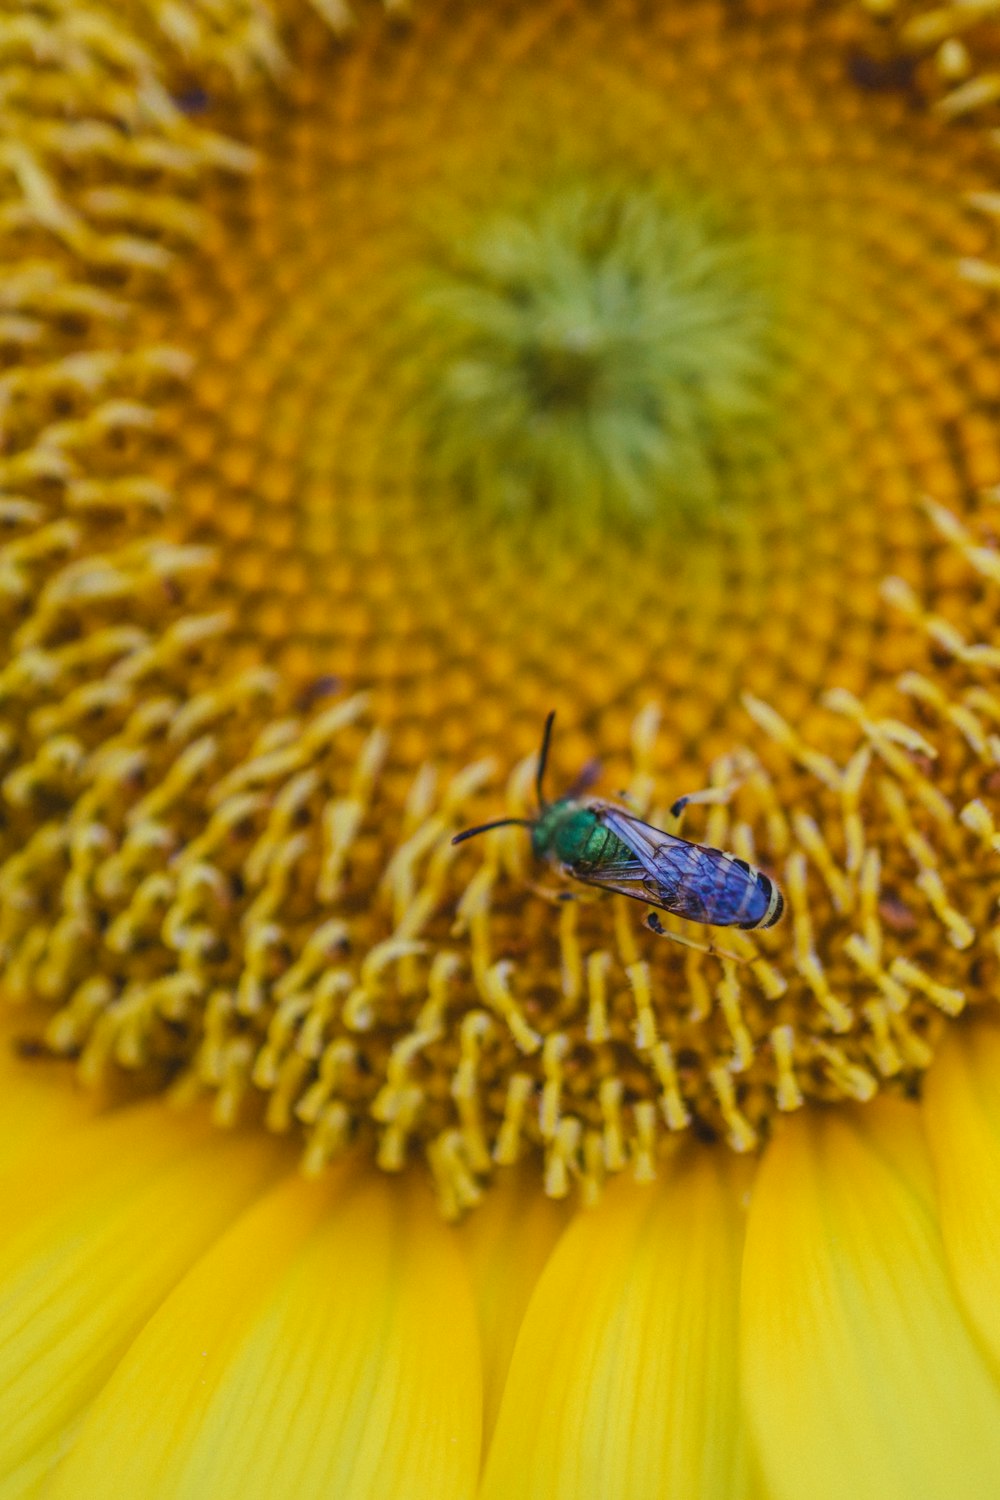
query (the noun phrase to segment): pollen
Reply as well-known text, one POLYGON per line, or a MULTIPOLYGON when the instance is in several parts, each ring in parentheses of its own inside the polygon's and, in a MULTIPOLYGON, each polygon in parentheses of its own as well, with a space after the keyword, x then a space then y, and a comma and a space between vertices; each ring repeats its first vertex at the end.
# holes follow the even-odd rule
POLYGON ((0 982, 37 1067, 73 1068, 88 1087, 208 1097, 220 1128, 245 1120, 299 1140, 306 1173, 357 1150, 383 1172, 430 1171, 447 1215, 465 1213, 509 1165, 532 1163, 541 1192, 593 1201, 612 1174, 651 1179, 682 1140, 752 1153, 789 1111, 918 1090, 944 1029, 996 995, 1000 954, 1000 447, 995 430, 1000 332, 991 7, 779 3, 739 10, 708 0, 640 13, 627 1, 392 8, 298 4, 138 5, 42 0, 1 33, 0 237, 8 270, 0 298, 0 982), (701 930, 663 913, 666 940, 647 930, 641 905, 539 868, 523 826, 453 846, 455 831, 493 818, 533 819, 538 738, 551 709, 560 725, 547 777, 555 796, 599 760, 593 791, 663 829, 683 797, 684 835, 758 867, 784 894, 785 916, 767 931, 701 930))

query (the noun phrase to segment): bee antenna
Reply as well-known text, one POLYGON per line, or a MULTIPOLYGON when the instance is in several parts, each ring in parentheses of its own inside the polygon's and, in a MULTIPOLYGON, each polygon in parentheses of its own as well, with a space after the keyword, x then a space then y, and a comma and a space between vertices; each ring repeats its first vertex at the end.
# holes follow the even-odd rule
POLYGON ((533 824, 530 820, 518 818, 504 818, 473 827, 456 834, 451 841, 454 846, 470 838, 499 827, 515 825, 531 828, 533 824))
POLYGON ((544 774, 547 762, 554 720, 557 712, 553 709, 547 716, 544 727, 536 777, 536 794, 540 810, 544 810, 547 805, 542 791, 544 774))

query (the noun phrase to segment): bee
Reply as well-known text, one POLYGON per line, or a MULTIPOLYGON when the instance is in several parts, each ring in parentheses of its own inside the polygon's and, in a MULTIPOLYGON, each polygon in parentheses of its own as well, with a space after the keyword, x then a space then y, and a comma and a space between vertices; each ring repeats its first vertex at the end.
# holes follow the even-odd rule
MULTIPOLYGON (((451 839, 454 845, 497 827, 517 825, 529 828, 533 853, 573 880, 615 892, 703 925, 748 929, 769 928, 779 920, 785 905, 780 890, 768 876, 734 854, 692 842, 653 827, 614 803, 580 795, 594 775, 589 769, 570 791, 550 803, 544 798, 543 783, 555 715, 552 711, 546 719, 536 775, 538 816, 532 819, 505 817, 462 831, 451 839)), ((699 946, 666 931, 654 910, 647 915, 647 924, 656 934, 699 946)), ((681 798, 671 809, 676 817, 690 798, 681 798)))

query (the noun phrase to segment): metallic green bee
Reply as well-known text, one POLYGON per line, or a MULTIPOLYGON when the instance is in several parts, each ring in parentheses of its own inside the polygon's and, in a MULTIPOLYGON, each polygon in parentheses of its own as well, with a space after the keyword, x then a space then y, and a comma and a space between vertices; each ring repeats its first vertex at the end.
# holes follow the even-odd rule
MULTIPOLYGON (((545 724, 536 779, 539 814, 535 819, 503 818, 465 830, 453 838, 454 845, 496 827, 519 825, 530 829, 533 852, 575 880, 619 893, 700 924, 748 929, 767 928, 777 922, 785 905, 780 890, 768 876, 733 854, 685 840, 644 823, 627 810, 610 802, 581 796, 593 775, 588 770, 571 790, 553 802, 546 802, 542 788, 555 713, 551 712, 545 724)), ((675 937, 664 929, 655 912, 648 913, 647 925, 661 936, 675 937)), ((682 798, 671 810, 676 816, 688 799, 682 798)))

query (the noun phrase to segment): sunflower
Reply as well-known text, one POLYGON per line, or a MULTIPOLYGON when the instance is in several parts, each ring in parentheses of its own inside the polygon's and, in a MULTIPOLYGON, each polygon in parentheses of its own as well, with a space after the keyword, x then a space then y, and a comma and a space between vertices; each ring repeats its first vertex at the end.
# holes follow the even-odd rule
POLYGON ((0 1149, 9 1223, 0 1245, 1 1496, 553 1497, 974 1500, 1000 1492, 1000 1029, 991 1008, 1000 972, 1000 368, 997 5, 612 0, 343 6, 336 0, 25 0, 0 19, 0 415, 0 981, 4 994, 0 1149), (689 836, 758 868, 784 893, 785 919, 768 930, 705 936, 665 914, 667 941, 644 928, 639 907, 536 869, 523 826, 536 816, 541 726, 555 710, 548 799, 585 780, 658 828, 684 793, 689 836), (462 828, 506 824, 456 846, 462 828))

